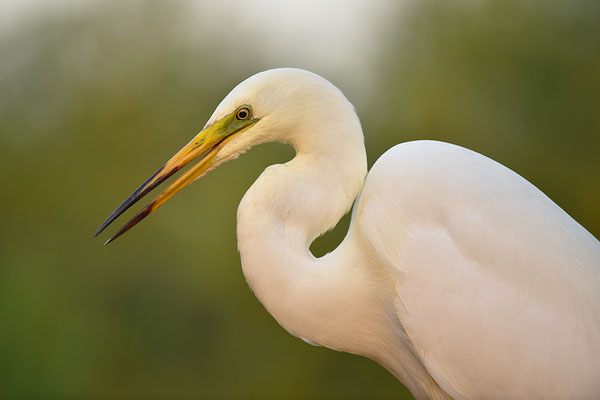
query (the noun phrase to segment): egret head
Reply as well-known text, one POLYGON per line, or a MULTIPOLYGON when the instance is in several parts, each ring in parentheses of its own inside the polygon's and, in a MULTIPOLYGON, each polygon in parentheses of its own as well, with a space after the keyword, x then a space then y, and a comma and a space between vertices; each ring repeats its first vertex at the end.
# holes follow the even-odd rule
POLYGON ((145 207, 120 230, 105 243, 113 241, 155 210, 185 186, 225 162, 235 158, 255 145, 267 142, 277 141, 293 145, 298 153, 308 146, 325 148, 335 145, 334 141, 323 136, 322 125, 339 121, 360 125, 352 105, 336 87, 320 76, 300 69, 282 68, 259 73, 243 81, 227 95, 217 107, 201 132, 195 137, 127 198, 107 219, 100 227, 95 235, 99 234, 114 220, 140 199, 176 172, 192 161, 198 159, 196 163, 145 207), (337 118, 342 115, 346 118, 337 118))
POLYGON ((275 141, 292 145, 298 151, 302 151, 304 147, 312 145, 323 146, 328 141, 335 145, 335 141, 341 139, 323 137, 333 123, 339 122, 360 124, 353 107, 338 88, 325 79, 313 73, 304 70, 291 68, 281 68, 261 72, 243 81, 223 99, 207 122, 205 129, 235 113, 240 107, 247 106, 251 108, 251 120, 258 122, 242 134, 235 134, 215 156, 213 165, 218 165, 235 157, 258 144, 275 141))

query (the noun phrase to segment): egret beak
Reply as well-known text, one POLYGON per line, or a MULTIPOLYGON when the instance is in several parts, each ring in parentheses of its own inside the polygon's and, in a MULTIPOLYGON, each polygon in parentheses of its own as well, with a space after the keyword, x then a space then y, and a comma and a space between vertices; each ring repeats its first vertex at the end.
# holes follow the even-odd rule
MULTIPOLYGON (((176 172, 196 158, 200 157, 197 163, 176 180, 147 205, 104 244, 106 245, 119 237, 158 208, 184 187, 199 177, 212 166, 214 156, 222 149, 224 145, 236 135, 257 123, 259 119, 250 119, 250 112, 246 114, 249 118, 242 120, 238 118, 240 108, 238 111, 225 117, 202 130, 197 136, 178 152, 165 164, 116 208, 94 234, 94 238, 130 207, 176 172)), ((248 110, 249 106, 242 106, 248 110)))

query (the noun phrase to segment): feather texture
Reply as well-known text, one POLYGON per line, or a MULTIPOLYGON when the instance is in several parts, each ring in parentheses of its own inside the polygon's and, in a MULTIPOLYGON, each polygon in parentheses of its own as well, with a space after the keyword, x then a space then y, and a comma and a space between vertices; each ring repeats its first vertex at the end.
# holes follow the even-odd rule
POLYGON ((416 398, 493 399, 600 398, 600 242, 534 186, 509 169, 481 155, 458 146, 432 141, 409 142, 392 148, 378 160, 366 178, 366 159, 361 126, 352 105, 335 86, 317 75, 297 69, 279 69, 260 73, 239 84, 219 105, 209 124, 243 104, 250 104, 261 122, 231 140, 216 157, 215 167, 254 146, 271 140, 292 144, 298 153, 289 163, 268 167, 243 197, 238 210, 238 242, 245 278, 265 307, 285 329, 307 341, 372 358, 386 367, 409 388, 416 398), (348 210, 358 195, 348 235, 335 251, 317 259, 308 251, 311 241, 334 226, 348 210))

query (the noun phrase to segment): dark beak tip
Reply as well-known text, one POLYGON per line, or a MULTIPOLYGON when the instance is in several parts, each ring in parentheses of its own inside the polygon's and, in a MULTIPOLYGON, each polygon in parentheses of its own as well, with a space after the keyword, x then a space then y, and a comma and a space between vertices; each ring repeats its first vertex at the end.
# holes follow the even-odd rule
POLYGON ((101 233, 102 233, 107 226, 114 220, 113 215, 111 215, 107 220, 102 223, 96 231, 93 236, 95 238, 101 233))
MULTIPOLYGON (((116 219, 133 205, 161 183, 175 173, 179 169, 173 169, 167 172, 154 182, 152 182, 154 178, 162 172, 165 167, 164 165, 141 185, 127 198, 116 208, 102 224, 95 233, 93 237, 96 237, 116 219)), ((109 239, 109 243, 114 237, 109 239)))

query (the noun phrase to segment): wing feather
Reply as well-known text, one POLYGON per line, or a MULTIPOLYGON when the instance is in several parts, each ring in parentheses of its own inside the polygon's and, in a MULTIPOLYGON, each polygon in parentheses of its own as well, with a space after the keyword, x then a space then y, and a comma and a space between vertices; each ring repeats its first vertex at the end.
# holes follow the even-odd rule
POLYGON ((429 372, 443 389, 456 398, 587 398, 600 396, 600 242, 534 186, 514 172, 490 159, 461 147, 435 141, 417 141, 395 146, 379 159, 369 174, 355 210, 359 228, 396 280, 396 306, 398 317, 429 372))

